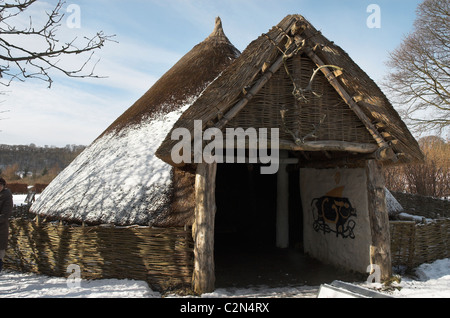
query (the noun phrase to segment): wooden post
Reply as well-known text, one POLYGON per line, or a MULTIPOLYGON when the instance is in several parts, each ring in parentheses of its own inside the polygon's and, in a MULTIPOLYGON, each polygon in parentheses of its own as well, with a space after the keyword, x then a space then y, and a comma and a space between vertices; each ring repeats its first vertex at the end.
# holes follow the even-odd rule
POLYGON ((379 163, 375 160, 368 160, 366 168, 368 197, 368 209, 370 222, 372 241, 370 249, 370 255, 371 265, 378 265, 381 272, 381 280, 385 280, 391 277, 392 273, 390 242, 389 219, 386 206, 385 193, 385 186, 383 174, 379 163))
POLYGON ((215 287, 214 245, 214 231, 216 207, 215 202, 215 187, 217 164, 215 163, 212 164, 200 163, 197 168, 195 183, 195 219, 193 227, 194 253, 194 266, 192 282, 194 292, 198 294, 206 293, 214 291, 215 287))
MULTIPOLYGON (((394 159, 395 161, 396 156, 392 149, 389 145, 384 139, 380 133, 372 123, 369 117, 362 111, 357 103, 343 87, 340 83, 335 74, 329 70, 325 63, 315 54, 313 49, 309 48, 303 50, 309 58, 318 66, 325 77, 328 81, 335 89, 338 94, 339 94, 349 107, 364 124, 366 128, 375 140, 379 146, 383 151, 379 153, 382 159, 394 159)), ((301 41, 305 40, 301 35, 295 35, 296 41, 301 41)))
POLYGON ((289 248, 289 212, 288 208, 289 198, 289 185, 288 174, 286 169, 287 165, 282 160, 288 158, 287 151, 280 151, 280 162, 279 169, 277 175, 277 206, 276 229, 276 246, 279 248, 289 248))

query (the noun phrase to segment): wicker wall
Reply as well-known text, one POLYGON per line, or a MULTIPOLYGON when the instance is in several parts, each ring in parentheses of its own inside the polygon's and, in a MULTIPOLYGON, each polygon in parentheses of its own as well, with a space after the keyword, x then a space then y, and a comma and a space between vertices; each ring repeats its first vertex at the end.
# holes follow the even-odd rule
POLYGON ((26 211, 16 211, 16 217, 10 221, 10 240, 6 260, 7 268, 19 271, 39 273, 54 276, 67 277, 66 269, 71 263, 80 266, 82 279, 116 278, 121 279, 133 279, 147 281, 152 289, 161 290, 190 286, 192 273, 193 259, 193 247, 191 230, 182 228, 119 227, 85 226, 72 226, 55 223, 39 223, 27 217, 26 211))
POLYGON ((424 263, 430 263, 436 260, 450 257, 450 219, 443 219, 423 224, 418 224, 408 221, 390 221, 391 247, 392 266, 405 266, 410 269, 424 263))

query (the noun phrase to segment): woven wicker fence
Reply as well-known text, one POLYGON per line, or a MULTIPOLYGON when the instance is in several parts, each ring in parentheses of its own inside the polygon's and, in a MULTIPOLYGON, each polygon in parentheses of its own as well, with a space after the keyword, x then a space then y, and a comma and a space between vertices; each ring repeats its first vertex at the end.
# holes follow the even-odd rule
POLYGON ((423 224, 418 224, 413 221, 390 221, 391 250, 392 266, 405 266, 410 269, 424 263, 430 263, 436 260, 450 257, 450 219, 441 219, 423 224))
MULTIPOLYGON (((5 261, 7 268, 18 271, 45 274, 51 276, 68 277, 67 268, 72 264, 80 266, 82 279, 99 279, 110 278, 142 280, 147 281, 152 289, 161 291, 190 286, 193 268, 193 246, 191 230, 182 228, 116 227, 63 225, 59 223, 40 223, 32 219, 26 207, 16 208, 14 217, 10 223, 10 240, 5 261)), ((390 221, 392 265, 413 268, 423 263, 428 263, 440 259, 450 257, 450 219, 443 219, 424 224, 406 221, 390 221)))
POLYGON ((191 229, 177 228, 122 227, 84 226, 64 225, 57 223, 40 223, 30 218, 25 207, 15 210, 15 216, 10 223, 10 240, 5 261, 7 268, 19 271, 38 273, 53 276, 66 277, 70 274, 66 273, 69 265, 74 264, 80 266, 82 279, 91 279, 110 278, 143 280, 148 282, 151 289, 162 290, 190 286, 193 266, 193 247, 191 229))

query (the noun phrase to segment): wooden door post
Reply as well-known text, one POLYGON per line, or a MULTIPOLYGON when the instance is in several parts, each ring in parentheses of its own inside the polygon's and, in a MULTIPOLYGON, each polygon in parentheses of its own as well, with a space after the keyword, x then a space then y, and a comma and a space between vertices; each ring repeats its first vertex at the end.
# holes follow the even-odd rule
POLYGON ((198 294, 206 293, 214 291, 215 287, 214 243, 214 231, 216 207, 215 200, 215 187, 217 167, 217 163, 208 164, 204 163, 199 163, 197 169, 195 183, 195 219, 193 227, 194 253, 194 266, 192 282, 194 292, 198 294))
POLYGON ((366 167, 368 198, 368 209, 370 222, 372 242, 370 249, 370 257, 371 265, 378 265, 381 273, 381 280, 385 280, 391 277, 392 273, 390 242, 389 218, 386 206, 385 195, 385 185, 383 173, 378 162, 374 160, 369 160, 366 167))

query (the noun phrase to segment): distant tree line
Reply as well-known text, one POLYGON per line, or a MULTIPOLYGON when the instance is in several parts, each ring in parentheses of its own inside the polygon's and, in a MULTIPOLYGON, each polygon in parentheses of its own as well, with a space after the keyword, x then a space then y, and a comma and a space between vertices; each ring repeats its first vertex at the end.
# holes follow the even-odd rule
POLYGON ((49 183, 61 171, 71 163, 85 148, 85 146, 77 145, 67 145, 63 148, 50 146, 39 147, 33 144, 28 145, 0 145, 0 175, 10 183, 25 183, 29 184, 40 183, 49 183))

